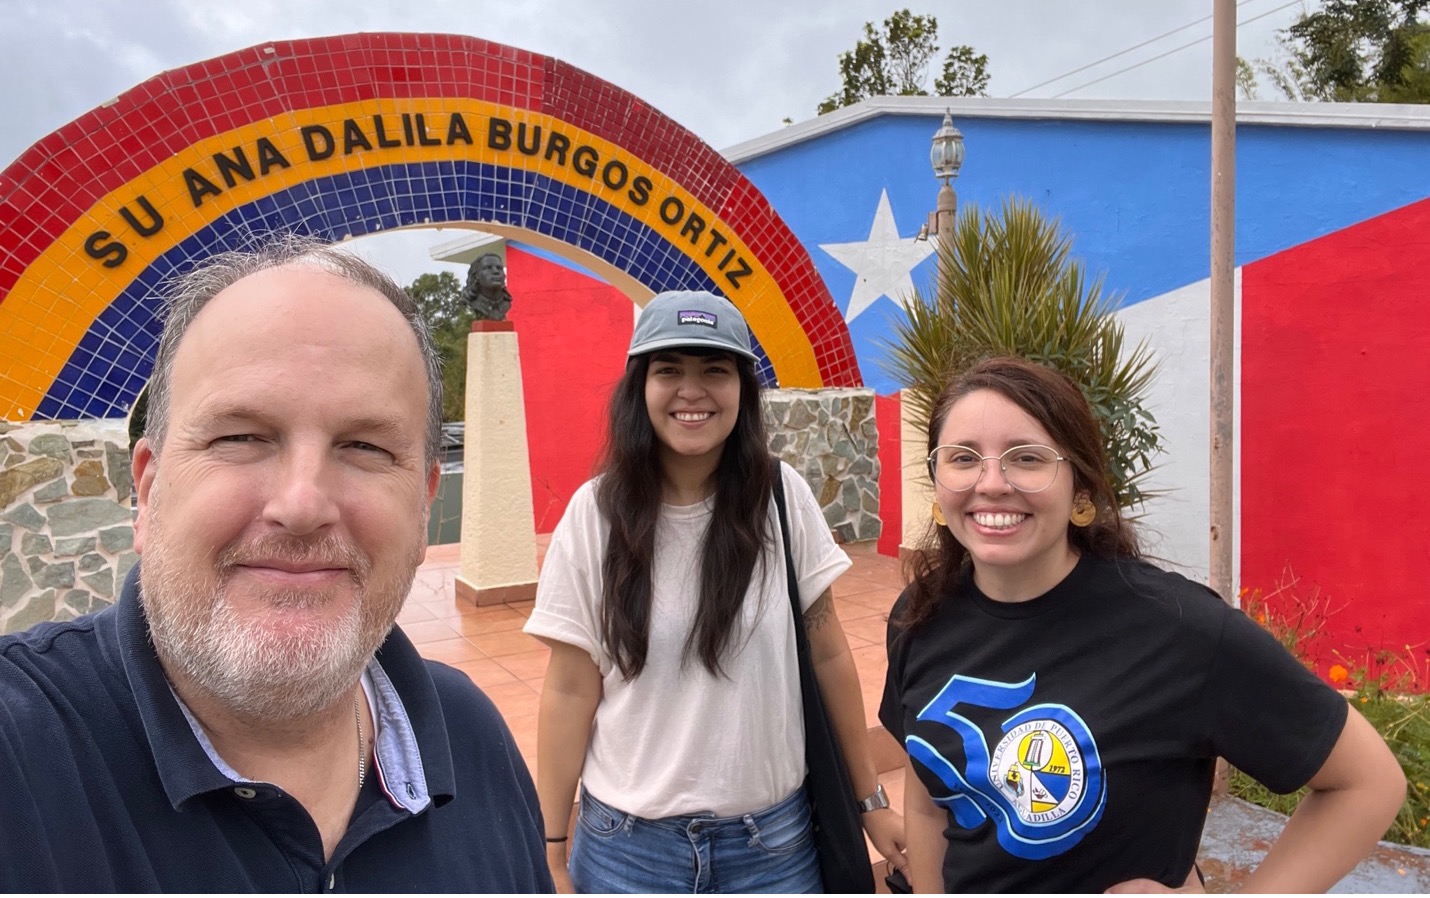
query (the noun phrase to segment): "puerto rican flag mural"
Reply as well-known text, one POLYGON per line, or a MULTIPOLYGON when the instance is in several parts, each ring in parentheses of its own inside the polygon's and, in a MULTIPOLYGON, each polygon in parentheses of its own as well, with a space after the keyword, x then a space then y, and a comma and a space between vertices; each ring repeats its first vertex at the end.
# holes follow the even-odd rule
MULTIPOLYGON (((1238 131, 1235 554, 1244 605, 1298 623, 1307 649, 1324 675, 1332 665, 1389 665, 1430 686, 1430 601, 1424 583, 1430 543, 1430 109, 1243 103, 1238 131)), ((937 195, 927 156, 946 103, 966 139, 967 158, 955 184, 961 207, 995 208, 1006 195, 1034 199, 1074 240, 1074 253, 1120 300, 1129 343, 1145 338, 1161 363, 1150 398, 1167 450, 1157 459, 1152 488, 1165 492, 1138 519, 1146 550, 1159 563, 1205 583, 1208 566, 1209 308, 1209 110, 1202 103, 1052 103, 918 98, 872 100, 725 151, 763 193, 808 251, 845 318, 863 382, 877 392, 881 460, 881 552, 896 554, 901 532, 898 385, 882 363, 899 299, 933 282, 933 245, 916 237, 937 195)), ((519 247, 509 254, 510 282, 525 296, 533 289, 581 292, 612 330, 600 340, 628 340, 630 301, 560 258, 519 247)), ((567 441, 531 436, 539 530, 550 530, 571 491, 589 472, 589 452, 571 453, 569 416, 560 425, 567 441), (538 458, 539 446, 562 446, 560 457, 538 458)), ((518 303, 512 313, 522 334, 527 391, 547 389, 537 341, 561 343, 560 329, 522 325, 543 303, 518 303)), ((615 363, 576 398, 548 383, 597 435, 615 363)), ((571 346, 552 345, 552 361, 570 352, 571 346)))
MULTIPOLYGON (((1333 664, 1389 666, 1430 686, 1430 612, 1425 570, 1430 554, 1430 302, 1430 108, 1407 107, 1242 103, 1237 139, 1236 559, 1243 600, 1266 599, 1252 610, 1297 622, 1322 673, 1333 664)), ((881 396, 883 551, 897 546, 896 471, 897 385, 881 363, 897 298, 931 286, 935 265, 929 243, 915 239, 937 196, 927 151, 946 103, 965 137, 967 157, 955 185, 961 204, 994 208, 1010 194, 1033 200, 1073 237, 1075 255, 1120 298, 1129 343, 1145 338, 1161 362, 1150 400, 1167 448, 1157 462, 1151 487, 1165 491, 1139 521, 1146 548, 1157 561, 1205 582, 1208 564, 1210 146, 1208 108, 1202 104, 1085 103, 899 98, 872 101, 727 151, 806 245, 846 317, 864 381, 881 396)))

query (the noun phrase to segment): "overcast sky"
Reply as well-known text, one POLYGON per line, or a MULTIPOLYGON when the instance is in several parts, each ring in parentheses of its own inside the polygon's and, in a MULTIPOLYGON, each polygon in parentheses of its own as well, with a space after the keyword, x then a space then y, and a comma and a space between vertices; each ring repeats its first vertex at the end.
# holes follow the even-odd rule
MULTIPOLYGON (((858 41, 864 21, 880 22, 899 7, 938 16, 941 51, 958 42, 989 56, 990 96, 1007 97, 1183 26, 1191 26, 1112 60, 1021 95, 1047 98, 1211 35, 1211 0, 891 0, 724 0, 690 3, 673 0, 442 0, 131 0, 100 3, 77 0, 0 0, 0 168, 43 136, 157 73, 267 41, 366 31, 413 31, 469 34, 564 60, 636 94, 719 149, 776 131, 787 116, 797 122, 812 118, 820 100, 839 89, 837 56, 858 41)), ((1210 92, 1210 39, 1069 94, 1077 98, 1207 100, 1210 92)), ((1275 56, 1275 31, 1293 22, 1310 1, 1240 0, 1238 50, 1246 58, 1275 56)), ((421 248, 450 236, 372 238, 393 243, 370 253, 403 281, 434 267, 421 248)), ((1263 100, 1276 98, 1263 86, 1263 100)))

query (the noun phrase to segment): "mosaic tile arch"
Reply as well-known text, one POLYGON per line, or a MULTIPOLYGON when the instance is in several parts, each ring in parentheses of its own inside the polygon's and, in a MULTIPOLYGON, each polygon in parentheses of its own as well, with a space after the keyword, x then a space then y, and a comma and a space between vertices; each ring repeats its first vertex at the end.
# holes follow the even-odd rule
POLYGON ((165 278, 214 253, 275 230, 296 230, 335 240, 401 227, 468 222, 575 248, 650 289, 713 289, 733 299, 750 321, 767 383, 788 387, 850 387, 862 383, 847 329, 806 251, 754 186, 716 151, 638 98, 573 66, 540 55, 468 37, 424 34, 363 34, 265 44, 158 75, 42 139, 0 174, 0 421, 123 416, 149 375, 159 327, 153 296, 165 278))

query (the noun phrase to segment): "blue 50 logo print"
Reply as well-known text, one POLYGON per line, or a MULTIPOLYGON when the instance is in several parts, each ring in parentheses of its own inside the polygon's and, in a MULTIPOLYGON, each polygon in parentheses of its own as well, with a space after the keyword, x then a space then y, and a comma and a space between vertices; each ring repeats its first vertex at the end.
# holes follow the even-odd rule
POLYGON ((959 826, 972 829, 992 817, 1000 845, 1012 855, 1029 860, 1047 859, 1067 851, 1093 830, 1103 813, 1106 795, 1104 775, 1093 734, 1079 716, 1064 705, 1041 704, 1024 708, 1002 722, 1003 734, 991 754, 981 730, 956 710, 959 706, 1005 710, 1020 707, 1032 697, 1037 675, 1020 683, 1012 684, 955 675, 916 718, 948 727, 961 738, 966 769, 962 773, 930 743, 912 734, 905 739, 909 756, 934 774, 950 791, 946 795, 930 794, 935 803, 952 811, 959 826))

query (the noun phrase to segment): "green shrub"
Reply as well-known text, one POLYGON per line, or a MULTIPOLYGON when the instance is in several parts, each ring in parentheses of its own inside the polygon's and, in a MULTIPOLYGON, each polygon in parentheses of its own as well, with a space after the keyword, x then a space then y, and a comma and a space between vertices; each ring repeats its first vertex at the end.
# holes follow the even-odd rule
MULTIPOLYGON (((1363 660, 1353 661, 1336 652, 1343 663, 1330 664, 1326 677, 1346 694, 1349 702, 1377 729, 1399 762, 1407 780, 1407 799, 1384 838, 1392 841, 1430 849, 1430 696, 1420 691, 1430 684, 1424 666, 1416 663, 1413 650, 1408 645, 1401 651, 1381 649, 1367 652, 1363 660)), ((1271 594, 1264 597, 1259 589, 1241 589, 1244 611, 1311 668, 1307 655, 1323 631, 1327 618, 1335 613, 1317 592, 1300 590, 1295 574, 1288 571, 1271 594)), ((1280 796, 1233 767, 1228 788, 1231 795, 1284 814, 1292 813, 1307 789, 1280 796)))
POLYGON ((1029 202, 1010 198, 996 214, 968 208, 957 219, 950 247, 939 247, 940 276, 930 297, 919 291, 904 301, 905 320, 894 325, 885 367, 906 388, 905 400, 918 427, 925 428, 936 396, 948 382, 984 356, 1016 355, 1060 369, 1080 385, 1101 422, 1113 491, 1123 509, 1139 504, 1151 496, 1140 485, 1162 443, 1156 424, 1143 399, 1156 368, 1149 349, 1141 343, 1125 352, 1122 326, 1112 314, 1118 302, 1103 293, 1102 278, 1087 279, 1081 264, 1071 257, 1071 238, 1029 202))
MULTIPOLYGON (((1430 698, 1425 695, 1395 695, 1373 687, 1369 690, 1357 690, 1348 700, 1376 727, 1400 763, 1408 782, 1406 801, 1384 839, 1430 849, 1430 698)), ((1287 795, 1276 794, 1233 767, 1230 779, 1230 794, 1266 808, 1289 815, 1308 790, 1303 789, 1287 795)))

